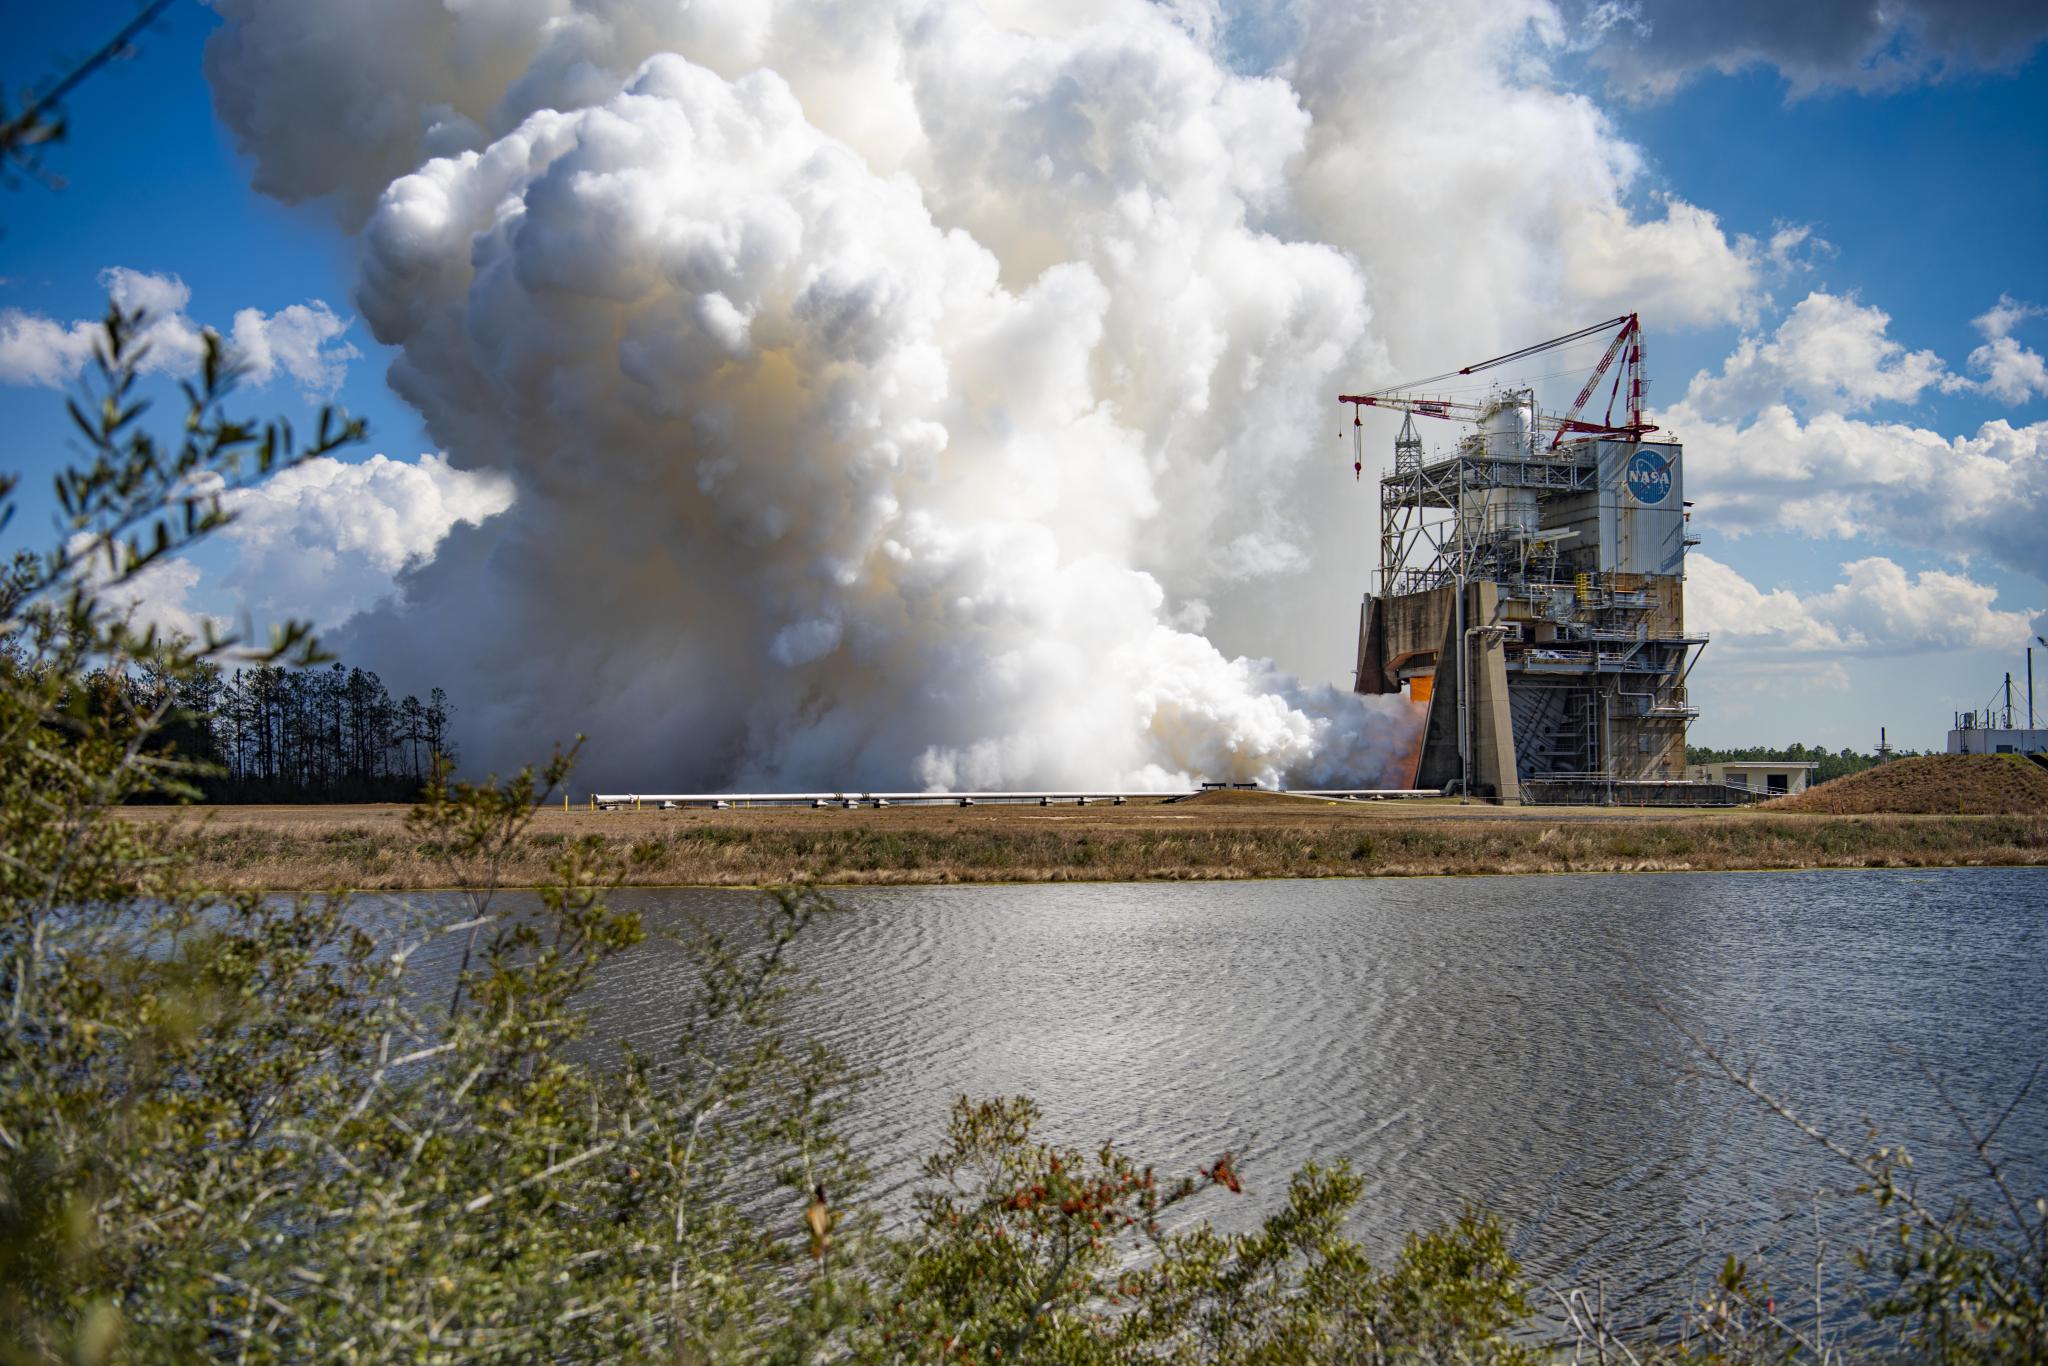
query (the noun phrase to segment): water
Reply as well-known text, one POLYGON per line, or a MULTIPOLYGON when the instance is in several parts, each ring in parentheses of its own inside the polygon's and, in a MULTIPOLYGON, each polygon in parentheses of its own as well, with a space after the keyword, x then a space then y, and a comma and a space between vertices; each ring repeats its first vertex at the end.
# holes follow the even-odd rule
MULTIPOLYGON (((880 1176, 876 1196, 897 1211, 955 1096, 1027 1093, 1040 1102, 1053 1137, 1091 1148, 1107 1138, 1164 1171, 1187 1171, 1237 1148, 1251 1195, 1210 1211, 1239 1226, 1271 1207, 1300 1162, 1347 1157, 1370 1183, 1354 1229, 1382 1257, 1409 1231, 1479 1202, 1508 1223, 1514 1249, 1539 1283, 1683 1293, 1709 1257, 1762 1254, 1792 1279, 1810 1275, 1816 1205, 1833 1248, 1868 1231, 1868 1203, 1842 1194, 1855 1175, 1703 1069, 1663 1011, 1732 1051, 1808 1116, 1860 1150, 1870 1120, 1914 1149, 1930 1193, 1977 1184, 1961 1134, 1923 1067, 1970 1117, 1995 1118, 2048 1051, 2041 986, 2048 977, 2048 870, 1951 870, 930 888, 847 891, 798 956, 822 991, 803 1005, 803 1028, 880 1074, 858 1106, 851 1129, 880 1176)), ((658 1049, 692 977, 678 949, 655 941, 608 968, 597 992, 603 1032, 658 1049)), ((650 890, 623 894, 658 928, 701 918, 735 931, 757 913, 755 897, 721 890, 650 890)), ((2006 1122, 1999 1144, 2021 1191, 2048 1192, 2048 1082, 2006 1122)))

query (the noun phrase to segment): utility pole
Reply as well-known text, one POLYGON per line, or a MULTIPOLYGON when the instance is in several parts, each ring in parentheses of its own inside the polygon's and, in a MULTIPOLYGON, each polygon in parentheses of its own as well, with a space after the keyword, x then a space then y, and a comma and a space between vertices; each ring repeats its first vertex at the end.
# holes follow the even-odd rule
MULTIPOLYGON (((2029 646, 2026 651, 2027 667, 2028 729, 2033 731, 2037 726, 2034 698, 2034 679, 2032 653, 2033 647, 2029 646)), ((2037 636, 2037 640, 2048 648, 2048 641, 2037 636)))

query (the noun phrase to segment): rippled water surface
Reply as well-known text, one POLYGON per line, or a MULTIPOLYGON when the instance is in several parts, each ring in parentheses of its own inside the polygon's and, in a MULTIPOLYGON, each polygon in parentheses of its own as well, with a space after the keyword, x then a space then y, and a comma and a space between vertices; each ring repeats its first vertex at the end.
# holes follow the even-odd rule
MULTIPOLYGON (((1927 1073, 1973 1116, 2000 1112, 2048 1049, 2043 983, 2048 981, 2048 870, 1955 870, 931 888, 857 891, 803 943, 800 960, 823 991, 803 1005, 804 1027, 878 1073, 851 1126, 881 1178, 878 1194, 898 1209, 919 1155, 933 1148, 953 1096, 1030 1093, 1056 1137, 1091 1147, 1108 1138, 1165 1170, 1192 1167, 1247 1141, 1251 1193, 1235 1220, 1261 1213, 1303 1160, 1348 1158, 1370 1181, 1356 1229, 1381 1254, 1403 1233, 1477 1200, 1510 1224, 1516 1252, 1540 1280, 1628 1289, 1692 1277, 1700 1254, 1765 1252, 1793 1266, 1812 1257, 1816 1195, 1854 1178, 1720 1082, 1707 1080, 1660 1008, 1755 1063, 1758 1075, 1857 1147, 1870 1119, 1919 1153, 1927 1180, 1957 1190, 1971 1178, 1958 1133, 1927 1073)), ((652 942, 609 969, 598 989, 605 1032, 657 1049, 691 976, 679 950, 652 942)), ((703 919, 740 933, 758 904, 741 892, 658 890, 627 894, 656 927, 703 919)), ((2048 1191, 2048 1095, 2021 1105, 2000 1138, 2022 1187, 2048 1191)), ((1820 1217, 1836 1246, 1865 1226, 1861 1201, 1823 1198, 1820 1217)))

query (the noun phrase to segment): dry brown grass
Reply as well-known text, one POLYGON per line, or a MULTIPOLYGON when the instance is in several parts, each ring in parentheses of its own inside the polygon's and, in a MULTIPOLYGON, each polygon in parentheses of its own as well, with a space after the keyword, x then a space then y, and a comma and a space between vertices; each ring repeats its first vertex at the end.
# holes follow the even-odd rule
MULTIPOLYGON (((1339 804, 1283 798, 1203 799, 1180 803, 1053 808, 1013 807, 635 812, 542 811, 505 869, 509 883, 537 882, 567 839, 591 832, 622 847, 644 843, 652 855, 633 880, 645 885, 857 884, 1653 871, 1889 866, 2048 865, 2048 816, 1826 816, 1751 810, 1703 813, 1469 807, 1434 803, 1339 804)), ((138 809, 134 819, 173 819, 210 880, 225 889, 415 889, 447 885, 451 875, 405 828, 402 806, 138 809)))
POLYGON ((2018 755, 1932 755, 1899 760, 1815 787, 1802 794, 1766 803, 1766 810, 1834 814, 1988 814, 2048 815, 2048 770, 2018 755))

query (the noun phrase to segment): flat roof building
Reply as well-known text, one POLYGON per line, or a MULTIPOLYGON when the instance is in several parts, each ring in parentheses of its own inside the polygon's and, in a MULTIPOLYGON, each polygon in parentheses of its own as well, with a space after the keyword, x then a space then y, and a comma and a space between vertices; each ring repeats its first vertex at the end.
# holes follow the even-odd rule
POLYGON ((1817 763, 1809 761, 1785 761, 1759 760, 1718 762, 1695 766, 1691 774, 1696 781, 1721 784, 1773 796, 1799 794, 1811 786, 1817 763))
POLYGON ((1948 734, 1947 752, 1951 754, 2031 754, 2048 752, 2048 728, 2041 728, 1964 724, 1979 719, 1968 712, 1957 715, 1958 724, 1948 734))

